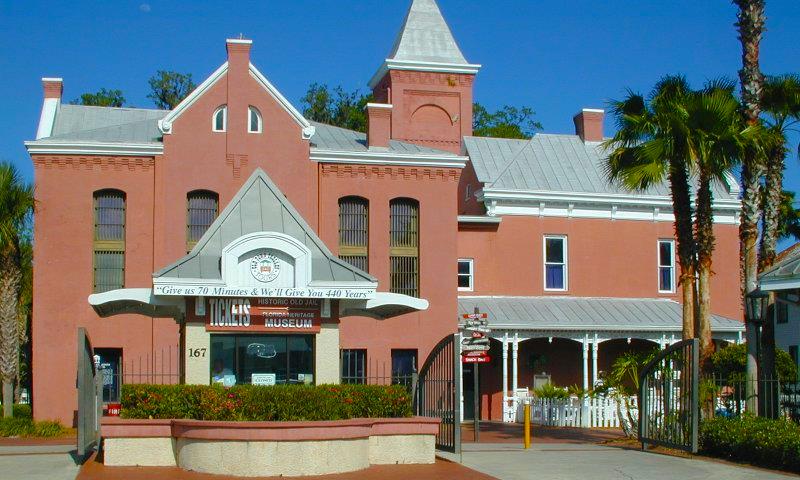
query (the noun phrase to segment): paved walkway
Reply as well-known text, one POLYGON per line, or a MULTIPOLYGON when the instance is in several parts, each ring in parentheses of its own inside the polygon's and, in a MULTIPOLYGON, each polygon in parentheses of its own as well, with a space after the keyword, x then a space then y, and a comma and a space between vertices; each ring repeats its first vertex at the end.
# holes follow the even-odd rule
POLYGON ((0 478, 27 480, 75 480, 79 469, 74 457, 75 447, 74 443, 70 445, 36 445, 0 446, 0 478))
MULTIPOLYGON (((552 427, 536 425, 532 425, 531 432, 534 443, 559 443, 582 444, 587 443, 594 444, 624 438, 624 434, 621 429, 607 428, 591 428, 552 427)), ((481 422, 480 429, 479 443, 508 443, 521 444, 523 437, 523 425, 516 423, 490 422, 481 422)), ((474 429, 472 423, 463 423, 461 429, 462 443, 474 443, 474 429)))
POLYGON ((528 452, 516 444, 465 444, 460 458, 454 455, 444 454, 449 458, 459 461, 465 466, 496 477, 502 480, 557 480, 566 479, 619 480, 766 480, 796 478, 796 476, 698 458, 682 458, 655 453, 589 444, 535 444, 528 452))

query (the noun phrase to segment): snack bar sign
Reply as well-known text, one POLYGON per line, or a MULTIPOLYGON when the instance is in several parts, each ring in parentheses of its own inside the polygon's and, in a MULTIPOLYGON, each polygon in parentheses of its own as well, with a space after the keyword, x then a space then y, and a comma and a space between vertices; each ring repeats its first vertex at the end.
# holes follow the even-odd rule
POLYGON ((210 298, 202 301, 208 301, 206 312, 206 331, 228 332, 239 331, 269 333, 319 333, 321 328, 321 300, 315 299, 237 298, 210 298))
POLYGON ((490 349, 490 341, 487 335, 491 331, 488 326, 488 315, 485 313, 475 312, 475 313, 462 315, 462 338, 460 347, 462 356, 462 363, 487 363, 491 361, 491 356, 487 353, 490 349))

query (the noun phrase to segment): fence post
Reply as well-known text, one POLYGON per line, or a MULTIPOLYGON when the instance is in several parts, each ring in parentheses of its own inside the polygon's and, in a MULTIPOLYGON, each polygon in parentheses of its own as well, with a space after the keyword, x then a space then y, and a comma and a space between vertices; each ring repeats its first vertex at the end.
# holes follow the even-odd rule
POLYGON ((531 410, 530 399, 526 397, 523 401, 524 403, 523 408, 524 422, 524 448, 526 449, 530 448, 531 441, 530 430, 530 418, 531 410))

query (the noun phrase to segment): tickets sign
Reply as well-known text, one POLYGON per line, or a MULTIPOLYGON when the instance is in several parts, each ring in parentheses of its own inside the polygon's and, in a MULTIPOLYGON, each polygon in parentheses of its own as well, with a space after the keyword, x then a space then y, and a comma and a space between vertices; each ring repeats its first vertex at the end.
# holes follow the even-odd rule
POLYGON ((207 331, 228 332, 290 333, 319 333, 321 328, 321 300, 317 299, 235 298, 209 298, 205 316, 207 331))

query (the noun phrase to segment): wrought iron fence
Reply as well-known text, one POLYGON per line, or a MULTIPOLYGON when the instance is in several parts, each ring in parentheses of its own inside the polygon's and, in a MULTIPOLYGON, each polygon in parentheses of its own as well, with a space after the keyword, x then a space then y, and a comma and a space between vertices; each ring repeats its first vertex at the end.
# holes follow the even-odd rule
POLYGON ((769 418, 785 418, 800 424, 800 382, 796 381, 787 382, 776 378, 763 378, 756 380, 748 380, 741 375, 736 375, 726 378, 715 376, 706 377, 701 384, 701 403, 704 414, 709 415, 732 417, 738 416, 748 411, 748 393, 755 396, 759 411, 750 413, 769 418))

